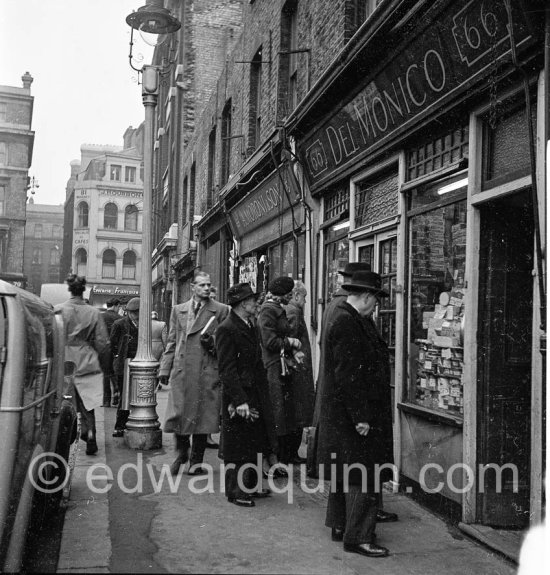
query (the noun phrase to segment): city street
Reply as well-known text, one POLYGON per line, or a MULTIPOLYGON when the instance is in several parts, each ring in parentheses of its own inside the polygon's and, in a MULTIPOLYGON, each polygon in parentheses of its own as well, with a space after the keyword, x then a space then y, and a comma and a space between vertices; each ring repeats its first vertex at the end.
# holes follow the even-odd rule
MULTIPOLYGON (((342 544, 331 541, 330 532, 324 525, 326 494, 301 492, 299 476, 294 477, 294 502, 287 504, 287 493, 275 494, 259 501, 253 510, 230 505, 219 491, 219 460, 215 450, 207 450, 207 462, 214 467, 215 493, 190 493, 190 484, 199 489, 206 487, 206 479, 184 475, 179 488, 172 494, 166 479, 159 493, 154 492, 151 476, 159 480, 161 467, 172 460, 172 435, 163 435, 163 447, 160 451, 142 453, 128 450, 121 439, 111 438, 116 409, 98 409, 98 441, 100 448, 97 456, 86 456, 81 443, 66 515, 58 566, 58 573, 79 572, 99 573, 120 572, 236 573, 335 574, 377 573, 384 574, 511 574, 516 571, 512 564, 469 539, 455 527, 447 524, 402 494, 385 494, 385 508, 399 514, 399 522, 378 525, 377 532, 379 544, 389 547, 391 554, 388 558, 366 558, 343 551, 342 544), (86 484, 86 475, 93 464, 106 464, 111 468, 115 481, 94 480, 95 489, 112 486, 107 493, 92 493, 86 484), (136 471, 127 467, 122 469, 123 485, 117 485, 116 478, 124 464, 137 464, 143 455, 141 467, 153 470, 144 473, 141 493, 124 493, 136 486, 136 471)), ((168 393, 160 391, 158 410, 162 421, 168 393)), ((282 489, 287 480, 277 480, 275 485, 282 489)), ((95 470, 94 476, 105 475, 104 470, 95 470)))

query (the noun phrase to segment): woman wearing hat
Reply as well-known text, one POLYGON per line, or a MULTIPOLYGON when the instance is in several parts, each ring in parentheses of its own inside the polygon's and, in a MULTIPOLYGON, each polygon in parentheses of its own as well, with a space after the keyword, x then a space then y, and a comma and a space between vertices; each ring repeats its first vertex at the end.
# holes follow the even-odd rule
MULTIPOLYGON (((291 463, 295 434, 298 432, 293 405, 292 372, 282 378, 282 355, 289 357, 295 356, 300 361, 298 354, 301 344, 299 340, 290 336, 291 328, 283 306, 287 305, 291 299, 295 281, 290 277, 281 276, 274 279, 268 286, 268 291, 258 317, 258 326, 262 347, 263 360, 267 373, 272 408, 273 430, 277 443, 278 458, 281 463, 291 463)), ((281 474, 280 468, 276 473, 281 474)))
POLYGON ((389 381, 390 371, 388 348, 370 319, 381 297, 387 297, 388 293, 381 288, 381 276, 371 271, 357 271, 342 286, 348 293, 347 300, 336 305, 332 320, 323 331, 321 367, 325 374, 323 395, 321 399, 317 456, 320 465, 324 467, 324 479, 332 479, 325 525, 332 528, 332 540, 344 541, 344 550, 371 557, 384 557, 389 551, 373 542, 381 483, 391 478, 391 469, 379 470, 378 466, 393 463, 392 411, 389 381))

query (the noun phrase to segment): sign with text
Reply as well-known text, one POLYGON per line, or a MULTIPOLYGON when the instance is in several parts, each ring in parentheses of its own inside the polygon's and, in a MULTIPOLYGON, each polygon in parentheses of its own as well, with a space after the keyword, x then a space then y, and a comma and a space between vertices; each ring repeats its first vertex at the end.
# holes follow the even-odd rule
MULTIPOLYGON (((456 0, 448 4, 447 10, 440 14, 411 41, 395 54, 394 59, 378 70, 362 90, 301 141, 299 149, 307 164, 312 187, 353 161, 361 155, 380 146, 393 135, 429 113, 434 107, 452 94, 467 86, 474 78, 492 66, 495 59, 510 53, 511 39, 507 13, 504 0, 456 0)), ((520 3, 512 2, 514 28, 513 33, 515 44, 519 48, 531 39, 520 3)))

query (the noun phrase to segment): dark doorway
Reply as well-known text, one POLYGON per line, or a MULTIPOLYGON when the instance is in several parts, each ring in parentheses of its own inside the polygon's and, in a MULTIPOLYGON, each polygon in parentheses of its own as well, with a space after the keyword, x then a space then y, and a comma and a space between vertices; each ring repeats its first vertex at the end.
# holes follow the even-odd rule
POLYGON ((480 477, 478 497, 478 522, 497 527, 523 527, 529 524, 531 361, 532 340, 533 242, 534 230, 529 190, 486 204, 481 210, 479 314, 478 352, 478 464, 515 467, 501 472, 502 481, 499 488, 498 471, 486 470, 480 477))

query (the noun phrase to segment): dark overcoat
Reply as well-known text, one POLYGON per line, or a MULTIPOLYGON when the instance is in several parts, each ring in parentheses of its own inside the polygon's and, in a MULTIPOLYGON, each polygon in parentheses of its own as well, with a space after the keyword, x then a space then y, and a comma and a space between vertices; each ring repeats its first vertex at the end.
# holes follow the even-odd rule
POLYGON ((126 359, 133 359, 136 355, 138 344, 138 327, 128 316, 124 316, 115 321, 112 325, 110 339, 112 352, 114 357, 113 366, 113 372, 120 378, 124 376, 125 362, 126 359))
POLYGON ((304 354, 303 364, 299 365, 293 377, 293 387, 294 407, 296 423, 298 428, 308 427, 312 425, 312 421, 315 397, 315 389, 313 376, 312 355, 311 346, 303 309, 295 301, 291 301, 285 308, 286 315, 291 329, 290 336, 298 339, 301 343, 301 350, 304 354))
POLYGON ((291 350, 288 340, 291 330, 284 308, 279 303, 267 300, 263 303, 258 317, 257 325, 261 341, 263 361, 266 368, 272 409, 274 430, 277 437, 289 434, 295 431, 297 427, 294 414, 293 385, 292 377, 281 379, 280 351, 283 347, 289 354, 291 350))
POLYGON ((232 310, 216 331, 216 347, 220 380, 222 384, 222 433, 223 457, 226 462, 255 462, 258 454, 268 450, 268 435, 264 416, 269 413, 269 392, 266 373, 262 360, 260 343, 255 327, 250 327, 232 310), (245 403, 259 411, 260 417, 253 421, 248 421, 236 414, 231 418, 227 408, 231 404, 235 407, 245 403))
MULTIPOLYGON (((393 463, 393 445, 391 407, 389 351, 386 344, 379 335, 373 321, 363 319, 354 307, 343 300, 336 306, 332 320, 324 331, 324 354, 321 367, 325 373, 324 391, 322 396, 318 434, 317 459, 320 465, 325 465, 325 480, 331 475, 331 466, 335 465, 337 480, 343 480, 343 464, 362 464, 366 470, 368 488, 372 489, 375 479, 375 464, 393 463), (371 428, 367 436, 361 436, 354 427, 359 423, 368 423, 371 428)), ((349 483, 361 484, 362 472, 354 470, 349 473, 349 483)), ((391 478, 391 471, 380 475, 381 482, 391 478)))
POLYGON ((192 313, 191 300, 172 308, 169 325, 169 331, 165 350, 160 362, 159 376, 169 375, 170 387, 164 427, 164 431, 168 433, 172 432, 181 435, 217 433, 219 429, 219 420, 221 405, 220 383, 217 359, 200 343, 201 333, 213 316, 214 320, 208 328, 207 333, 213 335, 219 325, 228 315, 230 308, 226 305, 210 299, 204 304, 188 330, 188 315, 192 313))

